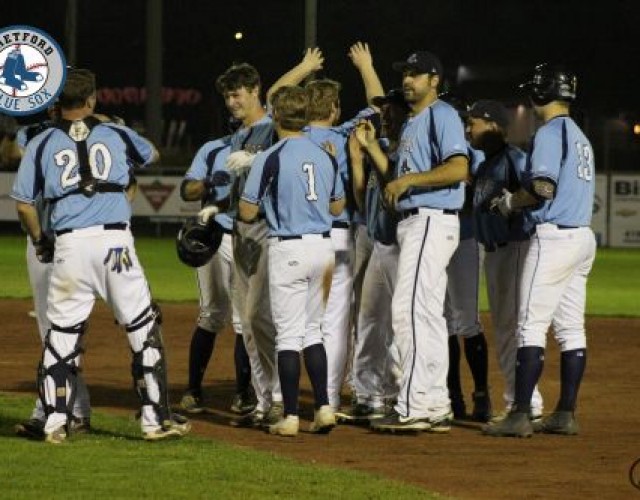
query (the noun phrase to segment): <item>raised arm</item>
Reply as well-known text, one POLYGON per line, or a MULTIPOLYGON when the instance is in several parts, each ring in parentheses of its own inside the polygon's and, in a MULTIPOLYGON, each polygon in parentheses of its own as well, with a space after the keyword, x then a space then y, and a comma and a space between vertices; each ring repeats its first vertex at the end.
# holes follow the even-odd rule
POLYGON ((369 47, 367 43, 358 42, 351 46, 348 56, 361 75, 365 89, 367 103, 372 105, 372 99, 377 96, 381 96, 385 95, 382 85, 373 65, 373 61, 369 47))
POLYGON ((318 48, 307 48, 302 61, 282 76, 271 86, 267 92, 267 103, 270 104, 271 98, 275 91, 284 86, 297 85, 303 81, 307 77, 313 73, 323 68, 324 58, 322 51, 318 48))

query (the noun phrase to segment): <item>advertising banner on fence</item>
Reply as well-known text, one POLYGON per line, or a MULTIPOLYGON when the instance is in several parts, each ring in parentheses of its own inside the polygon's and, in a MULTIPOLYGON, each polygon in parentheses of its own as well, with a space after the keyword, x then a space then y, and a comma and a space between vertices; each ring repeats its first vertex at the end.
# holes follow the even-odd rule
POLYGON ((610 208, 611 212, 610 219, 610 239, 609 244, 613 247, 640 247, 640 176, 636 175, 623 175, 613 174, 611 180, 610 199, 611 197, 610 208))

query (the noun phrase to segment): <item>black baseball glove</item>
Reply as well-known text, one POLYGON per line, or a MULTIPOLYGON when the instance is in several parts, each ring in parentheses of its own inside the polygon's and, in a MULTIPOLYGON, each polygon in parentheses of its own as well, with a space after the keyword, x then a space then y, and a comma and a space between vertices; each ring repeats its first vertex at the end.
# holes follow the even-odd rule
POLYGON ((54 251, 54 241, 48 237, 43 233, 39 239, 33 242, 36 252, 36 256, 41 263, 50 263, 53 261, 54 251))

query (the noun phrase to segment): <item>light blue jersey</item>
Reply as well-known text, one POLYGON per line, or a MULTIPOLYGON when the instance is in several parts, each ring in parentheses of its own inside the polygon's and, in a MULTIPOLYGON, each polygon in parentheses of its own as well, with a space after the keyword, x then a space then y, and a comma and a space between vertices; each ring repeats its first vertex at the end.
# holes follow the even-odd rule
POLYGON ((529 153, 526 169, 530 180, 545 179, 552 181, 556 186, 554 198, 525 210, 525 230, 530 230, 537 224, 550 223, 566 227, 588 227, 591 223, 595 185, 595 171, 593 150, 589 141, 574 121, 569 116, 558 116, 543 125, 535 134, 532 149, 529 153))
MULTIPOLYGON (((467 147, 463 126, 457 111, 453 107, 441 100, 437 100, 414 117, 409 118, 403 127, 398 153, 399 157, 395 173, 396 178, 411 173, 420 173, 429 171, 456 155, 468 156, 467 147)), ((412 188, 400 198, 396 208, 399 212, 421 207, 457 210, 462 208, 464 199, 464 190, 461 182, 448 187, 436 188, 412 188)))
MULTIPOLYGON (((332 143, 336 150, 336 158, 340 175, 345 186, 350 186, 350 172, 347 141, 350 134, 360 120, 369 118, 377 112, 373 108, 367 107, 350 120, 334 127, 308 126, 302 130, 314 143, 321 147, 328 142, 332 143)), ((356 205, 351 190, 347 190, 346 194, 347 202, 343 211, 340 215, 334 217, 334 221, 347 223, 356 222, 360 217, 356 215, 356 205)))
POLYGON ((79 154, 77 144, 62 130, 56 127, 47 130, 29 141, 13 186, 11 197, 21 202, 34 203, 39 194, 52 205, 51 218, 51 230, 56 231, 64 229, 76 229, 105 224, 130 221, 131 208, 124 192, 130 177, 129 170, 133 165, 144 166, 153 158, 152 144, 127 127, 113 124, 99 124, 94 126, 86 139, 88 162, 93 178, 99 182, 123 188, 117 192, 97 192, 90 198, 77 191, 81 178, 78 158, 79 154))
POLYGON ((270 231, 270 236, 296 236, 306 234, 320 234, 330 231, 332 226, 332 217, 329 210, 330 202, 344 198, 344 189, 335 158, 304 136, 283 139, 255 158, 241 198, 250 203, 263 205, 270 231))
MULTIPOLYGON (((194 158, 189 169, 185 175, 185 181, 193 180, 198 181, 206 181, 212 186, 207 197, 202 200, 202 205, 217 204, 227 199, 230 193, 232 178, 226 166, 226 161, 231 151, 230 135, 222 138, 207 142, 199 149, 194 158)), ((227 214, 219 214, 216 219, 225 229, 232 230, 233 226, 233 219, 227 214)))
POLYGON ((512 241, 521 241, 529 239, 523 228, 523 217, 522 212, 513 213, 507 218, 490 210, 491 201, 495 198, 501 196, 504 188, 513 193, 525 183, 526 175, 526 154, 520 149, 511 145, 506 145, 503 149, 483 161, 473 175, 473 215, 475 235, 477 240, 484 245, 485 249, 492 251, 498 247, 512 241))

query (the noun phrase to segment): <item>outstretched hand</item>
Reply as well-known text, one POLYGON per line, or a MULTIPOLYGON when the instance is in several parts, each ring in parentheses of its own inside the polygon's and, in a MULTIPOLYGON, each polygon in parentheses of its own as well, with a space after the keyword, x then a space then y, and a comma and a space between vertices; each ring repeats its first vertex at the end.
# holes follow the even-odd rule
POLYGON ((324 57, 321 50, 316 47, 314 48, 307 48, 304 55, 301 63, 309 73, 317 71, 323 69, 324 57))
POLYGON ((352 62, 356 68, 360 69, 365 66, 369 66, 373 64, 372 57, 369 47, 367 43, 357 42, 351 46, 348 55, 352 62))

